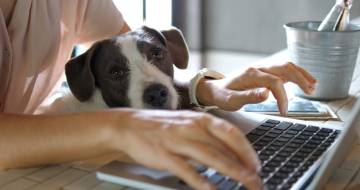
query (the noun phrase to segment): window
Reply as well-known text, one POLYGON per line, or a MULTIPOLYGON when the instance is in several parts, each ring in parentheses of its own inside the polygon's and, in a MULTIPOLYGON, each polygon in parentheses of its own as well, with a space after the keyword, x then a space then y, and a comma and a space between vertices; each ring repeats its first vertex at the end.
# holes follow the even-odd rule
POLYGON ((171 26, 172 20, 172 0, 158 0, 154 1, 140 0, 113 0, 118 9, 120 10, 124 18, 132 29, 135 29, 143 25, 147 25, 158 29, 167 28, 171 26))

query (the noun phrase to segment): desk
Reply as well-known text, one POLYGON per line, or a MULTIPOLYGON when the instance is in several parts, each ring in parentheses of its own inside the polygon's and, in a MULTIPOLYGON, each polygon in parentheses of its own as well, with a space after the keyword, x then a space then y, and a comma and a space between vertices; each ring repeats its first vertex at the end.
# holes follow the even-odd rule
MULTIPOLYGON (((122 155, 111 155, 91 160, 67 164, 53 166, 33 168, 13 170, 0 172, 0 190, 23 190, 27 189, 32 190, 50 190, 54 189, 73 190, 109 190, 130 189, 117 185, 100 181, 96 178, 95 173, 96 169, 116 158, 122 155)), ((353 147, 352 150, 340 167, 333 174, 325 188, 327 190, 360 189, 360 186, 356 186, 360 183, 360 143, 356 143, 353 147)), ((342 121, 347 119, 349 113, 360 94, 360 60, 359 58, 354 75, 350 91, 350 95, 347 99, 329 102, 323 102, 328 105, 338 114, 342 121)), ((283 51, 265 60, 270 62, 282 61, 287 57, 285 51, 283 51)), ((329 125, 342 125, 341 121, 323 121, 321 122, 329 125)))

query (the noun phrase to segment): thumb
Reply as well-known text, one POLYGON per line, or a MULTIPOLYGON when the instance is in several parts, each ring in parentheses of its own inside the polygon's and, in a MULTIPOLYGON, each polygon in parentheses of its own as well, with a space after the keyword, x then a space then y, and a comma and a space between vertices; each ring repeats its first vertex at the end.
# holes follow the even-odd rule
POLYGON ((269 90, 265 88, 256 88, 258 89, 253 89, 242 91, 229 90, 225 90, 226 92, 221 93, 221 96, 216 96, 215 99, 215 104, 221 109, 228 111, 234 111, 239 110, 243 105, 248 104, 259 103, 264 101, 268 98, 269 94, 269 90))

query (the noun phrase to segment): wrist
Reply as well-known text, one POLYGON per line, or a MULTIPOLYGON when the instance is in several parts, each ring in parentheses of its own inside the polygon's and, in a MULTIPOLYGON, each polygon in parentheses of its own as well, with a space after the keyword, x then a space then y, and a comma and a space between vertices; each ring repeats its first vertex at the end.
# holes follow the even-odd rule
POLYGON ((196 91, 196 96, 198 101, 201 105, 208 106, 212 106, 216 105, 214 103, 213 89, 214 87, 210 80, 208 80, 204 78, 201 78, 199 82, 196 91))
POLYGON ((108 137, 105 140, 105 146, 111 150, 112 152, 116 151, 116 152, 120 151, 123 152, 126 150, 127 144, 127 132, 127 128, 134 125, 131 123, 134 111, 135 110, 129 109, 115 109, 117 110, 106 111, 104 112, 106 116, 106 120, 104 120, 105 126, 104 124, 102 125, 106 128, 103 130, 107 131, 109 135, 103 135, 108 137))

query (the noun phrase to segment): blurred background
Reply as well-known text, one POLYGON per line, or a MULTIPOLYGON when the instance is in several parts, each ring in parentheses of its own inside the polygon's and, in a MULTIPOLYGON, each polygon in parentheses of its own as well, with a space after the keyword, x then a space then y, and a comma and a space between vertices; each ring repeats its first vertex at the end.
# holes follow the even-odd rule
MULTIPOLYGON (((336 1, 334 0, 264 0, 153 0, 114 0, 114 2, 120 10, 132 29, 137 28, 144 24, 151 26, 158 29, 166 29, 172 25, 182 29, 191 52, 190 68, 186 72, 182 72, 182 75, 191 75, 202 67, 209 67, 225 73, 248 66, 262 59, 286 48, 285 32, 283 26, 286 22, 310 20, 322 20, 330 10, 336 1)), ((354 0, 353 6, 351 10, 351 18, 360 17, 360 0, 354 0)))

